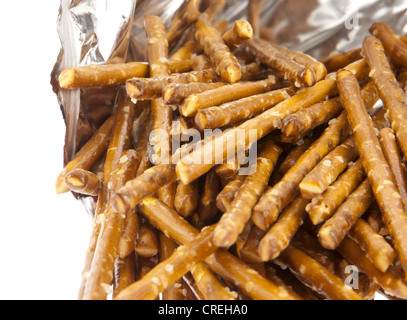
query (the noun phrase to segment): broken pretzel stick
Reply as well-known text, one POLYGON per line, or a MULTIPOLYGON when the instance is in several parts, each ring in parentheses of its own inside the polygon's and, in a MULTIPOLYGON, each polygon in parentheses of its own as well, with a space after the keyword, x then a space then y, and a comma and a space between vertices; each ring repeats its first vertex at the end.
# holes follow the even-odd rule
POLYGON ((340 145, 327 155, 300 183, 300 188, 302 196, 308 199, 312 199, 324 193, 328 188, 347 167, 349 162, 356 160, 358 156, 358 150, 353 137, 349 137, 344 143, 340 145))
POLYGON ((364 220, 360 219, 353 227, 349 232, 349 237, 357 243, 359 244, 361 248, 365 251, 367 256, 381 272, 386 272, 393 263, 396 257, 396 252, 386 240, 371 228, 369 224, 364 220))
POLYGON ((286 249, 298 230, 302 225, 306 216, 305 206, 310 202, 306 199, 299 196, 285 210, 281 215, 281 216, 261 240, 258 249, 259 255, 263 261, 269 261, 278 257, 282 251, 286 249))
POLYGON ((80 169, 76 169, 71 171, 66 175, 65 179, 65 183, 68 188, 73 191, 81 194, 93 196, 97 196, 99 193, 101 184, 101 180, 98 175, 86 170, 80 169))
MULTIPOLYGON (((351 125, 364 167, 371 185, 378 204, 382 212, 384 220, 393 239, 394 247, 398 254, 404 271, 407 271, 407 247, 404 245, 407 240, 407 216, 402 202, 401 197, 395 184, 393 175, 387 163, 384 155, 372 121, 365 109, 360 93, 359 85, 353 74, 345 70, 338 71, 338 86, 342 102, 348 116, 349 124, 351 125)), ((365 40, 365 44, 369 44, 369 40, 365 40)), ((373 39, 376 45, 377 41, 373 39)))
POLYGON ((258 58, 260 62, 284 74, 291 83, 298 87, 312 87, 316 82, 315 72, 310 68, 304 66, 292 60, 279 50, 274 47, 268 41, 256 38, 248 41, 246 45, 252 54, 258 58))
POLYGON ((217 166, 215 170, 216 173, 220 178, 225 179, 231 179, 237 174, 241 167, 241 166, 236 156, 233 160, 233 158, 228 160, 227 163, 222 164, 217 166))
POLYGON ((349 165, 347 170, 343 173, 333 185, 329 187, 325 193, 313 199, 306 209, 313 224, 318 225, 324 222, 332 216, 336 210, 358 186, 362 183, 366 176, 363 168, 362 161, 358 160, 357 162, 349 165))
MULTIPOLYGON (((259 265, 263 263, 263 262, 258 252, 259 243, 264 236, 265 232, 253 225, 249 233, 248 233, 246 241, 243 246, 239 253, 242 260, 246 263, 253 265, 259 265)), ((248 223, 252 225, 251 221, 248 223)))
POLYGON ((323 247, 329 250, 335 250, 351 229, 367 210, 373 202, 374 198, 370 184, 368 180, 365 180, 348 198, 338 209, 333 216, 333 217, 326 221, 319 231, 318 236, 320 242, 323 247))
POLYGON ((195 24, 196 31, 195 36, 198 42, 212 62, 221 76, 226 82, 233 83, 238 82, 242 76, 241 68, 238 61, 227 46, 226 46, 217 30, 208 23, 210 22, 200 19, 195 24))
POLYGON ((158 254, 159 249, 158 244, 159 244, 158 237, 154 229, 153 229, 149 226, 145 224, 143 224, 139 229, 137 243, 135 248, 135 252, 139 255, 143 257, 152 257, 158 254))
POLYGON ((201 221, 206 222, 212 220, 215 216, 218 211, 216 204, 216 198, 219 193, 221 189, 220 180, 215 171, 211 169, 211 171, 207 173, 204 184, 199 201, 198 210, 199 217, 201 221))
POLYGON ((191 217, 196 210, 198 206, 199 196, 199 188, 198 183, 199 182, 195 181, 187 185, 186 185, 181 182, 178 182, 177 188, 176 192, 174 205, 176 210, 185 218, 191 217))
POLYGON ((256 165, 256 171, 246 178, 230 207, 223 215, 220 221, 215 228, 214 237, 214 243, 219 247, 228 247, 232 245, 236 242, 239 235, 244 229, 245 224, 250 220, 252 209, 257 202, 266 187, 280 155, 283 150, 270 140, 265 140, 265 144, 260 152, 256 165))
POLYGON ((248 21, 242 20, 238 20, 234 23, 233 27, 225 32, 222 37, 223 41, 228 45, 231 50, 234 51, 242 45, 253 37, 253 29, 251 25, 248 21))
POLYGON ((217 206, 220 211, 225 212, 229 209, 231 204, 236 196, 246 177, 242 175, 237 174, 221 191, 217 196, 216 202, 217 206))

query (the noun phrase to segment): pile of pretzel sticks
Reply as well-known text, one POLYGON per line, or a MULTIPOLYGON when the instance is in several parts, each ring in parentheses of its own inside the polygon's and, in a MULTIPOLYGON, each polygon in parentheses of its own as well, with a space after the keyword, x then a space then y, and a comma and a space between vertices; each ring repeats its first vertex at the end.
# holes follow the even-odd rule
POLYGON ((64 69, 60 76, 60 86, 64 89, 119 86, 113 113, 66 166, 57 179, 57 193, 69 192, 97 197, 96 212, 79 295, 80 299, 133 299, 185 300, 190 299, 225 300, 251 299, 274 300, 370 300, 379 292, 391 299, 407 299, 407 187, 405 161, 407 152, 407 108, 404 90, 407 84, 407 43, 383 23, 374 23, 360 50, 333 55, 320 62, 301 52, 295 52, 261 38, 259 15, 263 1, 250 1, 247 21, 228 22, 214 19, 228 1, 193 1, 185 2, 167 32, 160 17, 145 15, 145 27, 148 43, 148 63, 134 62, 64 69), (192 144, 180 138, 192 131, 198 132, 201 140, 192 144), (254 148, 257 152, 254 163, 245 164, 239 154, 248 155, 254 148), (169 55, 169 46, 182 35, 185 41, 169 55), (220 129, 216 135, 203 136, 207 129, 220 129), (241 174, 247 168, 250 174, 241 174), (172 147, 175 140, 180 146, 172 147))

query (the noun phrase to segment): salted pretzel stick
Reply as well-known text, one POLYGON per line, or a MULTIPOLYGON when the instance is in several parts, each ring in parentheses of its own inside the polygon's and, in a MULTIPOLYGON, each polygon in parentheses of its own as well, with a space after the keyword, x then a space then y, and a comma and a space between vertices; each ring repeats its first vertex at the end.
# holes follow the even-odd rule
POLYGON ((94 196, 97 196, 99 192, 101 183, 99 176, 89 171, 81 169, 76 169, 71 171, 66 175, 65 179, 65 183, 68 188, 73 191, 82 194, 94 196))
POLYGON ((123 229, 118 247, 118 255, 120 258, 124 258, 130 255, 134 251, 139 227, 139 217, 137 212, 129 212, 126 216, 124 223, 123 229))
POLYGON ((382 44, 375 38, 370 36, 365 39, 363 46, 363 53, 366 57, 366 60, 371 70, 371 76, 377 87, 381 98, 387 111, 389 112, 391 125, 395 133, 404 155, 407 156, 407 128, 405 125, 405 119, 407 119, 407 107, 403 90, 399 86, 390 66, 386 56, 382 44))
POLYGON ((248 10, 248 19, 253 28, 253 32, 256 37, 260 37, 261 17, 261 12, 263 7, 264 1, 265 0, 251 0, 249 1, 248 10))
POLYGON ((141 159, 140 165, 137 172, 137 176, 141 175, 142 174, 153 165, 151 164, 150 160, 148 150, 150 143, 150 135, 153 129, 153 117, 151 113, 150 113, 146 121, 143 126, 143 128, 140 134, 139 138, 137 142, 137 147, 136 152, 140 155, 141 159))
POLYGON ((370 31, 372 35, 379 39, 386 51, 394 62, 400 65, 407 67, 407 44, 400 39, 386 23, 382 22, 376 22, 371 26, 370 31))
POLYGON ((177 175, 185 184, 192 181, 208 171, 215 165, 216 161, 215 156, 217 157, 220 153, 213 154, 213 146, 217 146, 222 145, 223 160, 226 160, 232 154, 240 150, 248 150, 253 142, 253 133, 257 133, 257 141, 267 135, 272 131, 281 127, 282 120, 289 115, 300 110, 316 103, 335 93, 336 91, 336 81, 332 79, 328 79, 319 82, 314 86, 301 91, 289 99, 283 101, 273 108, 266 111, 254 118, 245 122, 237 127, 226 132, 205 145, 200 149, 188 155, 189 164, 185 164, 182 160, 176 165, 177 175), (228 143, 229 139, 233 139, 244 131, 244 139, 239 139, 235 145, 228 143), (206 164, 200 164, 203 155, 205 159, 213 159, 206 164))
POLYGON ((191 95, 187 97, 179 109, 181 114, 186 117, 194 116, 200 109, 205 109, 213 106, 217 106, 225 103, 245 98, 258 94, 264 93, 270 90, 275 84, 274 78, 255 82, 239 83, 225 86, 204 92, 191 95))
POLYGON ((283 250, 287 247, 298 230, 302 225, 306 216, 305 208, 309 201, 309 200, 299 196, 290 205, 281 215, 281 216, 266 234, 261 241, 258 248, 259 255, 263 261, 269 261, 278 257, 283 250))
POLYGON ((229 209, 231 204, 236 196, 246 177, 241 175, 236 175, 222 190, 218 195, 216 201, 217 206, 220 211, 225 212, 229 209))
POLYGON ((324 158, 302 181, 300 184, 300 188, 302 196, 308 199, 312 199, 324 193, 328 188, 347 167, 349 162, 356 160, 358 156, 358 150, 353 137, 350 137, 343 143, 337 147, 324 158))
POLYGON ((209 221, 214 218, 214 217, 218 211, 216 204, 216 198, 221 190, 220 180, 215 171, 211 170, 206 176, 202 192, 199 201, 198 210, 199 218, 204 222, 209 221))
POLYGON ((198 111, 195 117, 195 123, 199 130, 212 129, 221 127, 241 121, 246 120, 269 109, 279 103, 289 98, 291 91, 288 89, 281 89, 266 93, 252 96, 228 103, 222 105, 218 107, 213 107, 201 110, 198 111))
POLYGON ((229 159, 228 162, 217 166, 215 169, 216 174, 221 178, 224 179, 232 179, 238 172, 241 167, 241 166, 236 156, 235 159, 229 159))
POLYGON ((137 243, 135 248, 135 252, 139 255, 143 257, 152 257, 158 254, 159 249, 159 245, 158 236, 155 231, 149 226, 145 224, 142 224, 138 232, 138 236, 137 243))
MULTIPOLYGON (((403 270, 407 271, 407 248, 405 244, 407 240, 407 216, 399 193, 395 184, 393 175, 387 163, 381 147, 372 121, 365 109, 360 95, 359 86, 356 79, 347 71, 338 71, 338 86, 341 96, 342 103, 348 115, 348 119, 354 133, 357 146, 358 146, 364 169, 367 175, 386 224, 393 239, 393 243, 401 261, 403 270)), ((373 38, 374 43, 379 44, 373 38)), ((376 73, 380 73, 377 69, 376 73)), ((369 43, 369 40, 364 42, 369 43)))
POLYGON ((192 59, 192 58, 194 54, 198 54, 200 49, 196 42, 197 41, 190 40, 192 41, 189 41, 184 45, 179 48, 170 58, 170 63, 176 61, 183 61, 192 59))
POLYGON ((304 66, 292 60, 279 50, 274 47, 268 42, 261 39, 255 38, 248 41, 246 45, 252 54, 258 58, 260 62, 284 74, 290 82, 294 84, 297 88, 303 86, 308 87, 313 86, 316 82, 315 72, 310 68, 304 66))
MULTIPOLYGON (((290 295, 285 295, 285 291, 276 286, 243 263, 229 252, 219 249, 216 254, 205 261, 212 270, 223 278, 233 283, 249 296, 254 299, 270 300, 273 299, 301 299, 298 297, 294 297, 290 295)), ((179 243, 189 243, 193 241, 195 237, 199 234, 197 230, 172 209, 157 200, 153 198, 146 198, 140 203, 139 207, 143 215, 147 217, 151 223, 161 230, 166 230, 169 236, 179 243)))
MULTIPOLYGON (((109 205, 104 215, 90 270, 83 296, 83 300, 106 300, 108 293, 108 289, 113 278, 114 265, 117 255, 117 250, 120 239, 123 226, 124 216, 115 212, 109 205)), ((111 190, 115 190, 125 183, 130 177, 134 176, 138 166, 139 160, 136 153, 133 152, 133 157, 126 153, 121 157, 117 169, 112 178, 112 183, 111 190)))
POLYGON ((65 180, 66 174, 75 169, 90 170, 93 166, 98 160, 106 151, 108 147, 110 139, 110 134, 114 124, 115 117, 112 116, 106 120, 106 121, 95 133, 85 145, 79 151, 70 162, 66 165, 64 169, 59 175, 56 182, 56 192, 59 194, 69 192, 69 188, 65 184, 65 180))
POLYGON ((251 25, 248 21, 244 20, 238 20, 234 23, 233 27, 228 30, 224 33, 222 37, 223 41, 227 44, 232 51, 234 51, 242 45, 253 37, 253 29, 251 25))
POLYGON ((229 209, 225 212, 220 221, 217 225, 214 234, 214 243, 219 247, 229 247, 237 241, 239 235, 244 230, 245 224, 250 220, 252 209, 257 202, 266 187, 280 155, 283 150, 271 140, 267 140, 261 150, 256 165, 256 170, 253 174, 248 176, 245 180, 229 209))
POLYGON ((363 300, 363 298, 353 290, 346 286, 344 282, 338 277, 326 269, 320 264, 300 250, 290 245, 281 255, 282 259, 294 273, 298 274, 302 279, 316 291, 330 299, 335 300, 363 300))
POLYGON ((177 83, 171 84, 165 87, 163 91, 163 99, 166 104, 174 104, 178 105, 183 103, 184 99, 193 94, 201 93, 207 91, 219 88, 225 86, 224 83, 217 82, 215 83, 193 83, 183 84, 177 83))
POLYGON ((199 198, 199 188, 198 183, 199 182, 195 181, 187 185, 186 185, 181 182, 178 182, 175 199, 174 205, 176 210, 185 218, 191 217, 196 210, 198 206, 199 198))
POLYGON ((407 299, 407 284, 401 279, 397 277, 390 271, 385 272, 381 272, 368 258, 363 250, 353 241, 347 237, 342 241, 341 245, 337 249, 340 254, 347 260, 369 276, 375 283, 379 284, 382 289, 389 295, 403 299, 407 299))
POLYGON ((303 153, 310 147, 313 142, 314 141, 310 138, 306 138, 303 140, 294 147, 288 154, 284 160, 281 164, 278 170, 278 172, 281 177, 285 175, 291 167, 295 165, 295 164, 303 153))
MULTIPOLYGON (((259 243, 264 236, 265 232, 253 225, 248 235, 245 243, 243 247, 240 251, 240 256, 242 260, 243 261, 252 265, 260 264, 264 263, 263 262, 258 252, 259 243)), ((251 222, 248 223, 252 224, 251 222)))
POLYGON ((126 82, 126 88, 129 95, 132 99, 144 100, 148 100, 157 99, 162 97, 163 91, 166 86, 172 83, 188 83, 197 82, 208 83, 213 82, 218 80, 218 76, 217 72, 213 69, 209 69, 201 71, 193 71, 185 73, 175 73, 167 76, 163 76, 158 78, 135 78, 131 79, 126 82))
POLYGON ((192 60, 191 66, 193 71, 200 71, 212 68, 213 67, 211 62, 209 58, 207 56, 203 55, 197 55, 199 56, 195 56, 192 60))
POLYGON ((201 13, 199 9, 201 4, 201 0, 193 0, 185 2, 178 10, 175 15, 169 28, 166 35, 168 42, 170 43, 180 36, 187 28, 199 19, 201 13))
POLYGON ((385 157, 387 161, 394 176, 396 184, 406 211, 407 211, 407 181, 406 170, 403 164, 402 159, 400 152, 393 130, 389 128, 385 128, 380 131, 379 138, 383 151, 385 157))
POLYGON ((306 209, 314 225, 317 225, 325 221, 332 216, 335 211, 356 188, 362 183, 366 176, 363 168, 362 161, 358 160, 357 162, 349 166, 347 170, 343 173, 333 185, 329 187, 325 193, 313 199, 306 209))
POLYGON ((229 48, 226 46, 217 30, 211 26, 209 22, 201 19, 196 22, 195 26, 196 30, 195 37, 199 44, 204 50, 221 76, 223 80, 230 83, 234 83, 240 80, 242 75, 241 68, 238 61, 231 52, 229 48))
POLYGON ((136 255, 132 254, 127 257, 123 259, 119 257, 116 261, 115 266, 115 270, 113 286, 113 299, 123 290, 135 282, 137 264, 136 255))
POLYGON ((360 245, 361 247, 366 253, 368 257, 375 265, 381 272, 386 272, 388 268, 392 265, 396 257, 396 252, 384 238, 375 232, 365 220, 360 219, 349 232, 349 237, 360 245))
POLYGON ((320 160, 344 140, 350 134, 350 129, 346 118, 346 114, 342 113, 324 132, 298 160, 296 164, 288 171, 281 181, 274 186, 270 191, 263 195, 259 202, 253 210, 253 220, 256 225, 263 230, 266 230, 277 218, 279 214, 291 201, 300 190, 298 185, 308 173, 318 164, 320 160))
POLYGON ((328 73, 335 72, 340 69, 345 67, 351 63, 363 58, 361 54, 362 48, 357 48, 359 49, 354 49, 344 53, 338 53, 331 55, 330 56, 320 61, 326 66, 327 70, 328 73))
POLYGON ((329 250, 335 250, 353 226, 367 210, 373 202, 374 198, 370 184, 368 180, 365 180, 348 198, 338 209, 332 218, 325 222, 318 232, 318 237, 320 242, 323 247, 329 250))

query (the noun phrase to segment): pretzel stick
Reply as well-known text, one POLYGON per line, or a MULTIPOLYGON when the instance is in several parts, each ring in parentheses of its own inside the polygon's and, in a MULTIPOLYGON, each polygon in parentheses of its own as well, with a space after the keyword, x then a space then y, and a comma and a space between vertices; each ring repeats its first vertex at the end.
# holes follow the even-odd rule
POLYGON ((324 132, 299 159, 295 165, 288 171, 281 181, 274 186, 270 191, 263 195, 259 202, 255 207, 253 211, 253 220, 256 225, 263 230, 266 230, 277 218, 279 214, 299 192, 299 184, 308 173, 317 165, 320 160, 344 140, 350 134, 350 129, 346 118, 346 114, 342 113, 324 132))
POLYGON ((192 61, 192 70, 196 71, 200 71, 212 68, 213 67, 211 62, 209 58, 207 56, 203 55, 197 55, 199 56, 195 56, 192 61))
POLYGON ((65 185, 71 190, 78 193, 87 195, 96 196, 98 195, 100 190, 101 180, 98 175, 86 170, 80 169, 76 169, 71 171, 66 175, 65 180, 65 185))
POLYGON ((178 182, 175 199, 175 208, 183 217, 187 218, 191 216, 196 210, 198 206, 199 196, 199 187, 197 181, 195 181, 188 185, 184 185, 182 182, 178 182))
POLYGON ((401 279, 396 277, 392 272, 388 271, 384 273, 377 269, 375 265, 371 262, 361 248, 353 241, 349 238, 345 238, 341 244, 338 248, 338 252, 347 260, 369 276, 372 280, 380 286, 387 294, 403 299, 407 299, 407 284, 401 279))
POLYGON ((393 130, 389 128, 385 128, 380 131, 379 137, 380 141, 383 151, 384 155, 387 161, 394 176, 396 184, 406 211, 407 211, 407 185, 406 170, 403 164, 402 159, 400 152, 393 130))
POLYGON ((353 290, 346 286, 344 282, 338 277, 323 267, 323 266, 300 250, 290 245, 281 255, 283 262, 287 264, 291 270, 305 280, 308 285, 321 294, 332 300, 363 300, 363 298, 353 290))
POLYGON ((132 254, 123 259, 121 258, 117 258, 115 265, 115 271, 113 287, 113 299, 123 290, 135 282, 135 272, 137 263, 136 262, 136 258, 134 254, 132 254))
POLYGON ((225 212, 229 209, 231 204, 235 198, 240 188, 243 184, 246 177, 241 175, 236 175, 232 180, 230 183, 228 183, 218 195, 216 201, 217 206, 220 211, 225 212))
POLYGON ((214 166, 216 162, 214 158, 220 153, 213 154, 213 146, 218 146, 218 142, 222 144, 223 160, 239 150, 248 150, 253 142, 251 133, 256 132, 258 140, 264 137, 274 130, 281 127, 281 123, 284 118, 291 114, 318 102, 330 95, 335 93, 336 89, 336 81, 332 79, 328 79, 319 82, 313 87, 301 91, 296 95, 289 99, 283 101, 273 108, 266 111, 254 118, 245 122, 237 127, 226 132, 201 148, 188 156, 189 164, 185 164, 182 160, 176 165, 177 175, 185 184, 192 181, 208 171, 214 166), (236 135, 244 132, 245 139, 239 139, 238 144, 235 145, 228 143, 229 139, 235 139, 236 135), (212 159, 209 164, 200 164, 203 155, 205 159, 212 159))
POLYGON ((304 66, 290 59, 279 50, 272 46, 272 44, 262 39, 255 38, 249 41, 248 41, 246 45, 252 54, 258 58, 260 62, 284 74, 290 82, 294 84, 297 87, 305 86, 306 87, 312 87, 316 82, 315 72, 310 68, 304 66))
POLYGON ((112 116, 105 121, 105 122, 94 134, 90 139, 79 151, 70 162, 66 165, 64 169, 59 175, 56 182, 56 192, 59 194, 69 192, 69 188, 65 184, 65 180, 66 174, 75 169, 90 170, 93 166, 98 160, 106 151, 108 147, 110 138, 110 134, 116 117, 112 116))
POLYGON ((195 123, 199 130, 203 131, 206 129, 212 129, 221 127, 241 121, 246 120, 269 109, 279 103, 289 98, 290 98, 290 90, 285 89, 281 89, 262 94, 255 95, 232 102, 224 104, 218 107, 213 107, 201 110, 198 111, 195 117, 195 123))
POLYGON ((299 195, 282 214, 278 220, 265 235, 259 244, 258 251, 260 256, 263 261, 269 261, 278 257, 283 250, 287 248, 292 239, 298 230, 302 225, 306 216, 305 206, 310 202, 299 195))
POLYGON ((362 48, 357 48, 359 49, 354 49, 344 53, 340 53, 334 54, 320 61, 326 66, 327 70, 328 73, 335 72, 340 69, 345 67, 351 63, 363 58, 361 54, 362 48))
POLYGON ((396 257, 396 253, 394 250, 384 238, 375 232, 365 220, 360 219, 353 227, 349 232, 349 237, 361 246, 361 248, 365 251, 367 256, 381 272, 386 272, 393 263, 396 257))
POLYGON ((284 160, 281 164, 278 170, 278 172, 281 177, 285 175, 291 167, 293 167, 303 153, 310 147, 313 142, 314 141, 310 138, 306 138, 303 140, 294 147, 288 154, 284 160))
POLYGON ((275 81, 272 79, 268 79, 263 81, 244 83, 240 83, 229 85, 219 88, 191 95, 187 97, 179 109, 181 114, 186 117, 194 116, 200 109, 205 109, 213 106, 217 106, 225 103, 253 96, 254 95, 264 93, 270 90, 275 85, 275 81))
POLYGON ((372 35, 379 39, 386 51, 394 62, 398 64, 407 67, 407 44, 401 40, 395 35, 393 31, 386 23, 382 22, 376 22, 371 26, 370 31, 372 35))
POLYGON ((362 161, 358 160, 356 163, 349 165, 348 169, 343 173, 333 185, 329 187, 325 193, 313 199, 311 203, 306 209, 314 226, 322 223, 332 216, 336 210, 358 186, 362 183, 366 176, 363 168, 362 161))
POLYGON ((253 37, 253 29, 251 25, 248 21, 244 20, 236 20, 232 28, 228 30, 223 34, 222 39, 231 50, 234 51, 242 45, 253 37))
POLYGON ((191 40, 186 43, 178 49, 175 53, 171 55, 170 59, 170 63, 174 61, 183 61, 192 59, 192 58, 194 54, 199 54, 201 50, 202 51, 194 40, 191 40))
POLYGON ((237 174, 241 167, 241 166, 236 156, 235 159, 229 159, 227 163, 219 165, 216 167, 215 171, 218 176, 223 179, 231 179, 237 174))
POLYGON ((214 170, 212 170, 205 176, 205 181, 201 195, 199 201, 198 212, 200 220, 204 222, 212 220, 218 211, 216 204, 216 198, 220 191, 221 187, 219 178, 214 170))
POLYGON ((125 258, 132 253, 135 248, 136 242, 136 238, 138 233, 139 225, 139 218, 137 212, 129 212, 126 216, 118 248, 118 256, 121 258, 125 258))
POLYGON ((368 180, 365 180, 348 198, 338 209, 331 219, 325 222, 318 233, 319 241, 324 248, 331 250, 335 250, 350 230, 360 218, 365 213, 372 203, 374 198, 370 184, 368 180))
POLYGON ((256 170, 253 174, 248 176, 245 180, 229 209, 225 213, 216 227, 214 234, 214 243, 219 247, 229 247, 237 241, 239 235, 244 229, 245 225, 251 216, 252 209, 257 202, 267 185, 273 170, 282 151, 283 150, 271 141, 266 141, 257 159, 256 170))
POLYGON ((230 83, 234 83, 240 80, 242 75, 241 68, 239 63, 230 50, 224 43, 220 35, 216 29, 211 26, 209 22, 201 19, 196 22, 195 26, 196 30, 195 37, 199 44, 204 50, 221 76, 223 80, 230 83))
MULTIPOLYGON (((407 247, 404 245, 407 240, 407 216, 399 193, 395 184, 393 175, 387 163, 383 153, 371 119, 365 110, 360 94, 359 87, 357 81, 352 74, 345 70, 338 72, 338 87, 341 94, 342 103, 347 112, 349 121, 355 136, 356 143, 358 147, 365 171, 368 177, 385 222, 393 239, 393 243, 401 261, 403 270, 407 271, 407 247)), ((378 44, 376 40, 373 39, 374 43, 378 44)))
MULTIPOLYGON (((279 288, 250 268, 228 252, 220 249, 216 252, 214 256, 209 257, 206 261, 211 270, 218 274, 223 278, 233 283, 249 296, 254 299, 270 300, 273 299, 301 299, 298 297, 294 297, 290 295, 285 295, 285 291, 279 288)), ((139 206, 143 215, 145 215, 153 225, 162 230, 166 230, 169 236, 179 243, 190 243, 198 235, 198 231, 182 218, 174 211, 160 202, 153 198, 147 198, 142 201, 139 206)))
POLYGON ((253 28, 253 32, 256 37, 260 37, 261 17, 261 12, 264 4, 264 0, 251 0, 249 1, 248 10, 248 19, 253 28))
POLYGON ((377 87, 381 98, 387 111, 389 112, 391 125, 399 142, 401 148, 405 156, 407 155, 407 128, 405 125, 405 119, 407 119, 407 109, 404 92, 399 86, 390 66, 384 51, 383 47, 376 38, 370 36, 365 39, 363 47, 363 52, 366 57, 365 58, 371 69, 371 76, 377 87))
POLYGON ((155 231, 149 226, 145 224, 142 224, 138 232, 138 238, 137 243, 135 248, 135 252, 139 255, 143 257, 152 257, 158 254, 159 249, 159 245, 158 236, 155 231))
MULTIPOLYGON (((240 251, 241 260, 252 265, 260 264, 264 263, 263 262, 258 252, 259 243, 264 236, 265 232, 253 225, 248 235, 245 243, 243 247, 240 251)), ((251 222, 248 223, 252 224, 251 222)))
POLYGON ((163 91, 163 99, 166 104, 175 104, 177 105, 182 104, 185 98, 193 94, 201 93, 207 91, 222 87, 226 84, 218 82, 216 83, 195 83, 181 84, 177 83, 171 84, 165 87, 163 91))
POLYGON ((324 158, 302 181, 300 184, 300 188, 302 196, 308 199, 312 199, 324 193, 328 188, 347 167, 349 162, 356 160, 358 156, 358 150, 353 137, 350 137, 343 143, 337 147, 324 158))

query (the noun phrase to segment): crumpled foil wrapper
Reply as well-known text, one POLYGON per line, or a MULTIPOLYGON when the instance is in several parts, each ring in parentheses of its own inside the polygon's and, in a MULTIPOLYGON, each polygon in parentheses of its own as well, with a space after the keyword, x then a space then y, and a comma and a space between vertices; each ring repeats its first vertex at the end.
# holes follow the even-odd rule
MULTIPOLYGON (((184 1, 178 0, 61 0, 57 23, 57 28, 61 42, 61 50, 51 76, 51 83, 58 98, 66 125, 66 133, 64 153, 65 165, 112 112, 117 88, 100 88, 69 90, 62 90, 58 84, 58 77, 61 70, 66 67, 85 66, 91 64, 126 62, 128 58, 139 61, 146 61, 146 36, 144 30, 144 14, 160 15, 168 28, 184 1)), ((381 21, 388 23, 397 34, 407 34, 407 0, 265 0, 260 22, 270 30, 270 35, 276 43, 284 45, 292 49, 304 51, 316 58, 321 59, 334 52, 343 52, 360 47, 365 36, 369 34, 368 30, 374 22, 381 21)), ((247 10, 248 0, 230 0, 223 11, 218 17, 232 22, 238 19, 247 19, 247 10)), ((90 213, 93 209, 92 200, 84 204, 90 213)))

